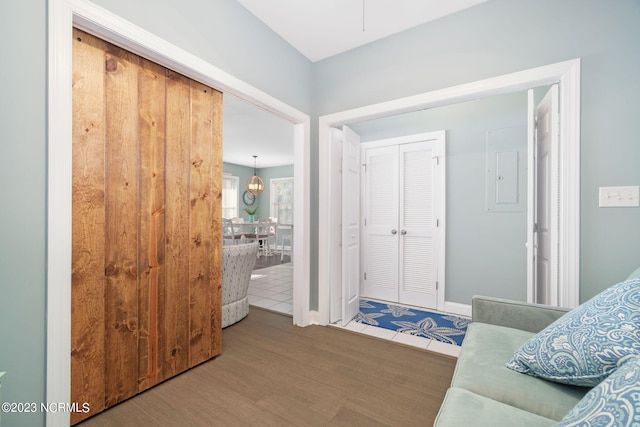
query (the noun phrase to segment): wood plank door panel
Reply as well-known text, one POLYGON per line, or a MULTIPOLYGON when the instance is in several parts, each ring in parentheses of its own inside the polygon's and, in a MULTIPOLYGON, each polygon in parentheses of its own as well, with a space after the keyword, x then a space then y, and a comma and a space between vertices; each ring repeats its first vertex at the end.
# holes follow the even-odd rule
POLYGON ((212 170, 213 132, 213 123, 211 119, 213 111, 213 102, 212 91, 203 85, 192 84, 191 91, 192 106, 191 117, 191 178, 190 189, 191 207, 189 220, 190 226, 189 270, 190 298, 190 338, 189 365, 193 366, 210 358, 213 344, 213 321, 211 307, 211 289, 213 280, 212 275, 211 255, 213 247, 213 232, 210 221, 213 216, 212 170))
POLYGON ((138 263, 139 279, 138 296, 139 312, 148 314, 139 319, 139 344, 138 389, 142 391, 158 383, 161 376, 159 370, 159 336, 161 332, 160 326, 164 315, 165 299, 166 293, 161 291, 166 287, 165 243, 165 229, 166 133, 166 69, 150 61, 141 59, 138 79, 140 144, 140 239, 138 263))
POLYGON ((106 227, 105 290, 105 377, 106 407, 113 406, 138 392, 138 374, 137 365, 129 361, 138 359, 138 209, 139 192, 138 167, 139 162, 138 101, 138 57, 112 45, 107 45, 105 85, 106 124, 105 165, 105 223, 106 227))
MULTIPOLYGON (((165 247, 166 285, 164 291, 164 315, 159 334, 159 365, 161 369, 159 380, 167 379, 187 369, 189 365, 190 336, 182 331, 189 330, 189 317, 190 298, 189 287, 185 287, 183 283, 189 283, 189 258, 183 255, 189 253, 190 242, 189 237, 189 222, 184 220, 190 216, 190 194, 189 190, 190 174, 190 167, 166 168, 166 198, 173 202, 166 205, 165 226, 165 247)), ((177 73, 169 71, 166 78, 167 99, 166 130, 167 134, 166 163, 172 165, 190 165, 191 116, 190 107, 190 83, 189 79, 177 73)))
MULTIPOLYGON (((71 331, 71 383, 73 387, 73 402, 87 402, 92 410, 98 412, 105 408, 105 321, 104 288, 105 242, 105 184, 104 169, 105 155, 104 144, 105 122, 105 105, 102 97, 94 97, 94 93, 104 93, 104 73, 95 73, 87 70, 104 69, 104 53, 106 46, 104 42, 96 38, 84 39, 82 43, 74 43, 73 66, 73 144, 72 159, 73 169, 72 192, 72 264, 71 321, 74 326, 71 331)), ((71 413, 71 422, 76 423, 82 418, 76 413, 71 413)))
POLYGON ((221 202, 222 158, 221 93, 78 30, 74 30, 73 130, 72 353, 72 402, 89 402, 91 410, 88 414, 71 414, 74 424, 220 353, 221 349, 221 202))

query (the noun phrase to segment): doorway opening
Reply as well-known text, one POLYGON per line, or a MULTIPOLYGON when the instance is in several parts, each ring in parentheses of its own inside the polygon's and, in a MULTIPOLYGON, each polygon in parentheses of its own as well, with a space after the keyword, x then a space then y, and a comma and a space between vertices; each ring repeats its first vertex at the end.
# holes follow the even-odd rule
MULTIPOLYGON (((559 163, 558 185, 561 206, 558 221, 559 252, 558 257, 558 305, 570 307, 578 304, 579 252, 579 162, 580 128, 579 121, 580 99, 580 60, 576 59, 467 84, 355 109, 320 117, 320 161, 319 284, 319 317, 321 325, 329 323, 332 298, 330 289, 336 289, 335 276, 331 275, 332 269, 339 261, 334 254, 339 248, 340 242, 332 238, 331 230, 339 223, 329 191, 334 172, 329 165, 335 147, 330 141, 331 128, 353 123, 474 100, 496 95, 528 90, 532 88, 557 83, 559 88, 560 108, 562 112, 559 151, 559 163)), ((469 305, 446 300, 445 311, 466 314, 469 305)))
MULTIPOLYGON (((294 300, 293 323, 303 326, 310 324, 309 301, 309 240, 302 237, 309 234, 310 178, 309 163, 310 141, 310 120, 309 116, 234 77, 193 55, 87 1, 52 0, 49 5, 48 48, 48 194, 47 247, 47 380, 46 399, 50 402, 67 401, 70 394, 70 355, 71 233, 71 85, 72 46, 70 34, 73 27, 78 28, 227 94, 231 94, 283 118, 293 124, 294 142, 294 178, 298 184, 294 190, 294 197, 297 208, 293 215, 297 232, 294 236, 294 256, 297 260, 294 269, 294 300)), ((69 425, 69 413, 47 413, 47 425, 69 425)))
POLYGON ((294 136, 292 123, 231 95, 224 96, 223 158, 223 173, 230 184, 223 188, 223 221, 228 221, 230 234, 224 243, 231 244, 254 241, 258 230, 265 238, 257 239, 260 246, 248 290, 249 305, 289 315, 293 314, 293 268, 292 259, 293 217, 296 207, 293 199, 294 179, 294 136), (263 192, 255 195, 249 192, 247 186, 255 171, 264 184, 263 192), (257 168, 253 168, 256 160, 251 155, 257 155, 257 168), (269 224, 263 223, 267 219, 271 220, 269 224))

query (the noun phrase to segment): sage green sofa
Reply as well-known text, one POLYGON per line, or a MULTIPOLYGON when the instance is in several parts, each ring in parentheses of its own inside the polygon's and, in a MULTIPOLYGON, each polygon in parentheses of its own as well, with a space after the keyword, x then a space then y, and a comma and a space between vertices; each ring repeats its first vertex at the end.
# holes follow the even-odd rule
MULTIPOLYGON (((450 387, 434 423, 436 427, 463 426, 510 426, 552 426, 565 417, 592 388, 567 385, 520 373, 507 368, 505 364, 525 342, 569 311, 565 309, 494 298, 475 296, 472 300, 472 322, 468 328, 456 366, 450 387)), ((640 267, 629 276, 628 281, 637 281, 640 277, 640 267)), ((602 396, 595 395, 585 399, 600 406, 602 396)), ((626 282, 618 285, 634 287, 639 284, 626 282)), ((637 396, 638 390, 632 388, 629 395, 637 396)), ((603 388, 597 387, 608 394, 613 387, 603 388)), ((607 406, 602 414, 611 415, 616 411, 607 412, 607 406)), ((636 414, 632 409, 629 418, 636 414)))
POLYGON ((562 419, 591 388, 564 385, 516 372, 505 367, 505 364, 528 339, 566 313, 565 309, 494 298, 475 296, 472 300, 472 322, 468 328, 456 366, 452 382, 434 424, 439 427, 479 426, 551 426, 562 419))

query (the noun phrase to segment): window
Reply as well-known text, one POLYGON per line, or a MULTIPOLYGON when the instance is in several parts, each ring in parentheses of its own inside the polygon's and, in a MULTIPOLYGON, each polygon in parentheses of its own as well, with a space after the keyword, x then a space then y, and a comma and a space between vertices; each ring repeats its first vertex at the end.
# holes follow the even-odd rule
POLYGON ((293 223, 293 177, 288 177, 286 178, 275 178, 270 180, 270 216, 278 218, 278 223, 289 224, 293 223))
POLYGON ((222 185, 222 217, 227 219, 238 217, 238 200, 239 176, 224 175, 222 185))

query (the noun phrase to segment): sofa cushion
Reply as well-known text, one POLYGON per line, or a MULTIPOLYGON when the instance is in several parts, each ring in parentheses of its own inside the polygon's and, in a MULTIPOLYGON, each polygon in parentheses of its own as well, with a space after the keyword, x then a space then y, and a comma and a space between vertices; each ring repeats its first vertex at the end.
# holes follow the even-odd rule
POLYGON ((469 325, 455 371, 452 386, 465 389, 478 394, 556 421, 560 420, 569 412, 588 390, 584 388, 560 384, 521 374, 506 368, 504 364, 522 344, 534 335, 533 333, 511 328, 477 322, 473 322, 469 325))
POLYGON ((637 425, 640 415, 640 357, 633 356, 624 361, 622 365, 606 379, 587 393, 583 399, 571 410, 557 426, 560 427, 580 425, 614 426, 626 426, 637 425))
POLYGON ((640 277, 614 285, 580 306, 563 316, 526 342, 507 363, 507 367, 515 371, 567 384, 594 387, 615 370, 617 363, 626 356, 640 353, 640 277))
POLYGON ((447 393, 443 404, 434 423, 434 427, 443 426, 460 426, 489 427, 501 426, 536 427, 552 426, 555 421, 488 398, 463 389, 455 388, 450 388, 447 393))
POLYGON ((635 279, 640 277, 640 267, 633 272, 631 274, 627 279, 628 280, 635 279))

